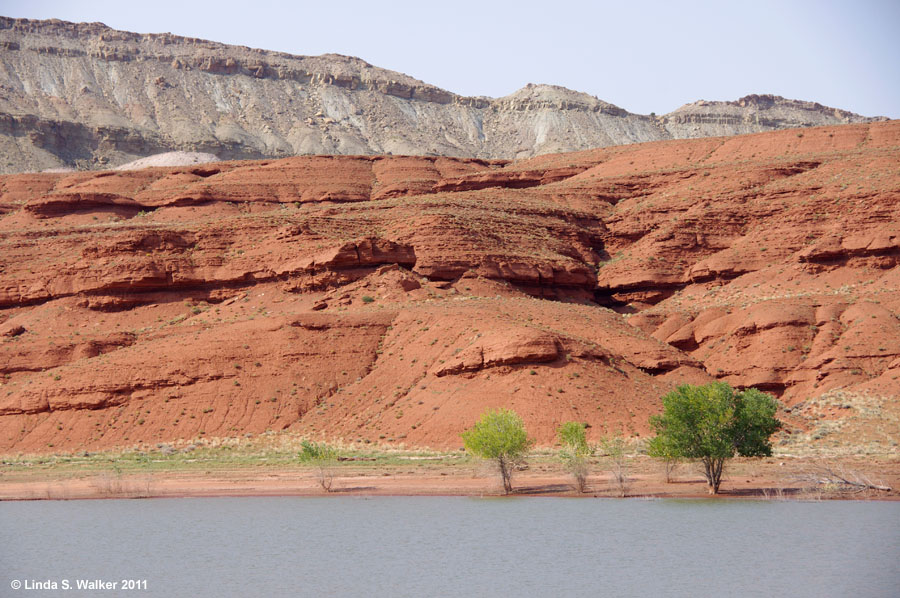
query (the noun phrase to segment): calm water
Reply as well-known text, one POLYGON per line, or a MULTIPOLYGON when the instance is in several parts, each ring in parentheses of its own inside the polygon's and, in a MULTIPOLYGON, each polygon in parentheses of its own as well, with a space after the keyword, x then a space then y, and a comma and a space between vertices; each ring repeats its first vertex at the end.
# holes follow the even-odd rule
POLYGON ((808 596, 897 597, 900 593, 900 503, 597 500, 593 499, 343 498, 240 498, 0 503, 0 596, 584 596, 808 596), (67 579, 146 580, 147 590, 93 592, 11 589, 12 580, 57 581, 67 579))

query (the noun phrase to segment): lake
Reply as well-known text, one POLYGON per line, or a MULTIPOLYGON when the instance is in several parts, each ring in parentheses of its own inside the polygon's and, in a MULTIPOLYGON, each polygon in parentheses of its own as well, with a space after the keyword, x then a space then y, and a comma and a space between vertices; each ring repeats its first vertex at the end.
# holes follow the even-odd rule
POLYGON ((237 498, 0 502, 0 596, 466 596, 687 596, 897 597, 900 593, 900 502, 795 502, 712 500, 632 500, 541 498, 383 497, 272 498, 237 498), (117 582, 114 590, 76 590, 77 580, 117 582), (66 579, 73 590, 12 589, 14 583, 61 588, 66 579))

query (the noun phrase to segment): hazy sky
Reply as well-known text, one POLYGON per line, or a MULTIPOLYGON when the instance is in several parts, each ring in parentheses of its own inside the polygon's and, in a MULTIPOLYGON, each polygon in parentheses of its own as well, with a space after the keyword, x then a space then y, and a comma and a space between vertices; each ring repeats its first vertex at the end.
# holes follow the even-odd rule
POLYGON ((665 113, 693 100, 732 100, 751 93, 772 93, 790 98, 810 100, 864 114, 900 118, 900 0, 733 1, 659 1, 619 0, 615 2, 543 1, 483 1, 280 2, 265 0, 204 2, 188 0, 0 0, 0 13, 5 16, 103 22, 114 28, 140 32, 163 32, 306 55, 332 52, 360 57, 374 65, 399 71, 459 94, 503 97, 530 82, 555 84, 586 92, 636 113, 665 113))

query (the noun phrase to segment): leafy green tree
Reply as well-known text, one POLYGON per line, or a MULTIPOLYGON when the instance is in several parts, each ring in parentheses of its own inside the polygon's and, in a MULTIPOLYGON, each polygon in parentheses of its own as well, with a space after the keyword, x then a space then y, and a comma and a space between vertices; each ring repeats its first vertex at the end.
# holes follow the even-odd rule
POLYGON ((557 435, 563 446, 560 456, 566 468, 575 478, 576 488, 579 492, 584 492, 586 488, 586 481, 588 473, 588 457, 595 451, 588 443, 586 437, 586 428, 585 423, 570 421, 562 424, 557 431, 557 435))
POLYGON ((533 443, 527 436, 522 419, 513 411, 501 408, 496 410, 486 410, 475 425, 461 434, 466 451, 481 458, 495 461, 500 472, 505 492, 509 494, 512 490, 511 480, 514 467, 524 458, 533 443))
POLYGON ((664 412, 649 419, 657 435, 649 447, 659 455, 701 461, 710 493, 718 493, 726 460, 736 455, 752 457, 772 455, 770 438, 782 425, 775 417, 778 404, 772 396, 752 388, 736 393, 731 386, 723 382, 716 382, 701 386, 682 385, 662 398, 664 412))

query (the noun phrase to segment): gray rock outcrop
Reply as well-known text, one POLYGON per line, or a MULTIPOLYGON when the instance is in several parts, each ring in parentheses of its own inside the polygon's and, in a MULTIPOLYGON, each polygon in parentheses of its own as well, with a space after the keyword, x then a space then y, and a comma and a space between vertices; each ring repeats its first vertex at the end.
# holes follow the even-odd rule
POLYGON ((298 154, 401 154, 512 158, 663 139, 740 134, 783 128, 866 121, 866 117, 810 103, 769 96, 749 96, 736 102, 695 102, 661 117, 634 114, 589 95, 554 86, 531 84, 505 98, 462 97, 402 74, 373 66, 360 59, 341 55, 299 56, 164 34, 139 34, 114 30, 100 23, 70 23, 56 20, 40 21, 0 17, 0 173, 66 168, 90 169, 115 167, 143 157, 171 151, 212 153, 223 159, 281 157, 298 154))

